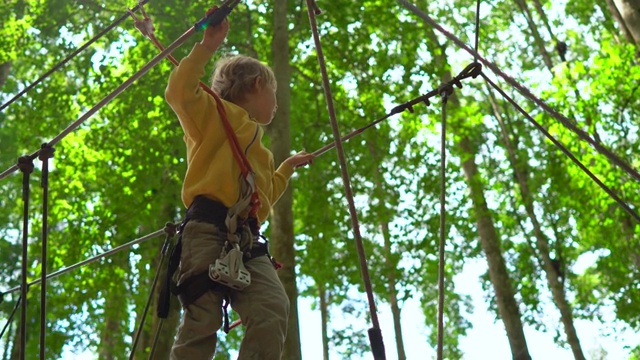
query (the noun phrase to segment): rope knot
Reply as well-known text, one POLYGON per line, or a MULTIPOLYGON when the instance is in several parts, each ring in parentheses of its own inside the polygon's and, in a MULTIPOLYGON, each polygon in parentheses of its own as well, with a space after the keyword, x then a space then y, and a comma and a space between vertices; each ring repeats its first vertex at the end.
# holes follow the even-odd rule
POLYGON ((54 156, 55 148, 51 147, 48 143, 43 143, 39 152, 38 151, 38 156, 39 160, 43 161, 53 157, 54 156))
POLYGON ((322 13, 322 11, 317 4, 316 0, 309 0, 309 5, 312 9, 313 10, 315 15, 321 15, 322 13))
POLYGON ((33 172, 34 168, 33 159, 29 156, 22 156, 18 158, 18 161, 17 165, 18 169, 24 173, 29 174, 33 172))
POLYGON ((175 236, 177 232, 177 225, 173 224, 175 223, 167 222, 165 225, 164 229, 163 229, 166 234, 170 236, 175 236))
MULTIPOLYGON (((452 95, 454 91, 453 84, 459 85, 459 81, 456 82, 452 81, 453 82, 446 83, 440 86, 439 90, 438 88, 438 93, 442 96, 444 101, 445 101, 449 98, 448 97, 452 95)), ((458 86, 461 87, 461 84, 458 86)))

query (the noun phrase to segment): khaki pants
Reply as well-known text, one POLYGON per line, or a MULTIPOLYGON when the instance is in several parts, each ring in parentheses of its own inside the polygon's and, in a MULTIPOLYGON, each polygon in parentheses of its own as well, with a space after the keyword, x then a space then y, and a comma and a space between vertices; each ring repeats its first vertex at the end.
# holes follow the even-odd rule
MULTIPOLYGON (((289 300, 271 262, 267 256, 260 256, 245 262, 245 267, 251 274, 251 284, 241 291, 231 291, 230 297, 231 307, 239 314, 246 331, 239 352, 239 359, 280 360, 286 334, 289 309, 289 300)), ((222 293, 209 291, 192 304, 185 308, 182 320, 170 356, 170 360, 207 360, 213 357, 217 340, 217 331, 222 326, 222 293)), ((226 233, 221 231, 214 225, 191 220, 184 228, 181 260, 179 275, 179 283, 192 276, 208 271, 209 265, 218 259, 226 238, 226 233)), ((240 246, 247 246, 250 239, 250 230, 245 228, 240 246)))

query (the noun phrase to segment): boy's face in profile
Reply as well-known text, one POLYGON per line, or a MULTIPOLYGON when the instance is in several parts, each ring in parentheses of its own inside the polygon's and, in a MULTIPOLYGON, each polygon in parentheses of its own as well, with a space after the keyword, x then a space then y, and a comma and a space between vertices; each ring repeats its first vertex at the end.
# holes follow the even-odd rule
POLYGON ((251 97, 250 101, 254 102, 257 110, 256 119, 257 122, 262 125, 266 125, 270 124, 275 115, 277 109, 276 88, 273 84, 265 84, 262 86, 258 86, 258 89, 250 95, 251 97))

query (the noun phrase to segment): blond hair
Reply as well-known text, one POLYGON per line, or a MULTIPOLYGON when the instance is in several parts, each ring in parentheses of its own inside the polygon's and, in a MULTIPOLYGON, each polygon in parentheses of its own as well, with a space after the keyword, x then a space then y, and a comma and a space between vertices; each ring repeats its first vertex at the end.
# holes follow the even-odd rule
POLYGON ((236 103, 244 100, 244 95, 254 90, 254 85, 257 78, 261 77, 264 85, 271 85, 275 88, 277 84, 273 71, 267 66, 261 62, 253 58, 242 55, 236 55, 222 58, 216 62, 215 69, 211 79, 211 88, 223 99, 236 103))

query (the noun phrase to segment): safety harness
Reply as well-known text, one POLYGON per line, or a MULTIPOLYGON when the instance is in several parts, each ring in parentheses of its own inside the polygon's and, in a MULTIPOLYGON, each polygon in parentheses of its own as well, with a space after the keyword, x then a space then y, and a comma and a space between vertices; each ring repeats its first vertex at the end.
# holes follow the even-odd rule
POLYGON ((229 322, 227 309, 229 302, 229 290, 241 290, 250 283, 250 273, 244 268, 244 263, 261 256, 267 256, 277 270, 280 266, 268 252, 268 240, 259 232, 257 218, 251 217, 234 222, 236 226, 236 230, 232 232, 227 226, 230 210, 220 203, 202 196, 197 196, 187 211, 186 217, 180 226, 180 234, 171 252, 166 277, 160 291, 157 314, 161 318, 167 318, 169 311, 171 294, 177 296, 183 307, 187 307, 208 291, 217 291, 223 295, 224 328, 225 333, 229 331, 229 322), (193 220, 212 224, 228 234, 225 249, 215 263, 210 265, 209 271, 195 275, 183 281, 178 286, 174 276, 179 266, 182 250, 182 236, 184 228, 188 222, 193 220), (240 239, 244 231, 244 227, 249 227, 252 237, 243 250, 239 247, 240 239), (229 240, 230 234, 237 240, 236 244, 232 245, 229 240))

